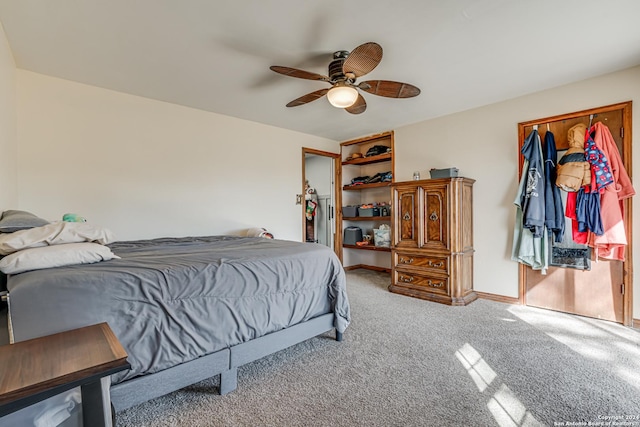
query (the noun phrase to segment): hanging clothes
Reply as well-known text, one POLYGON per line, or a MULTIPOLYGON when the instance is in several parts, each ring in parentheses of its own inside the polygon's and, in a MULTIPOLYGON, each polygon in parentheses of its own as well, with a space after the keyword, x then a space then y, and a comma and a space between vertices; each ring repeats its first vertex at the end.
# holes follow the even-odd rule
POLYGON ((525 159, 529 160, 529 165, 526 176, 527 182, 522 202, 523 220, 523 226, 531 230, 534 237, 541 237, 544 231, 545 219, 545 190, 543 160, 540 138, 537 130, 533 130, 530 135, 526 140, 521 151, 525 159))
MULTIPOLYGON (((591 248, 584 244, 579 244, 573 241, 571 233, 564 232, 564 239, 560 242, 554 242, 550 243, 549 265, 559 267, 583 270, 591 270, 591 248)), ((561 198, 564 205, 568 205, 568 196, 575 193, 561 191, 561 198)), ((571 218, 565 216, 565 230, 571 230, 574 222, 571 218)), ((575 213, 575 205, 573 210, 575 213)))
POLYGON ((570 128, 567 134, 567 143, 569 147, 565 153, 558 162, 557 171, 556 185, 563 190, 569 192, 577 192, 582 186, 589 185, 591 181, 591 177, 590 164, 586 161, 585 156, 584 147, 585 143, 586 125, 579 123, 570 128))
POLYGON ((543 156, 544 164, 545 190, 545 225, 549 233, 552 233, 556 242, 562 242, 564 235, 565 217, 560 193, 560 189, 556 185, 556 170, 557 152, 555 138, 552 132, 548 130, 545 135, 543 156))
POLYGON ((614 180, 611 171, 608 159, 604 152, 598 147, 591 135, 591 130, 585 134, 584 150, 585 152, 585 159, 591 164, 590 168, 591 172, 591 188, 593 188, 599 192, 607 186, 612 184, 614 180))
MULTIPOLYGON (((608 161, 612 178, 612 184, 606 186, 600 190, 600 207, 602 222, 603 234, 599 236, 594 233, 588 233, 588 243, 595 251, 596 258, 624 261, 625 257, 625 248, 627 244, 626 232, 624 225, 624 200, 635 195, 635 190, 625 168, 615 141, 607 126, 600 122, 596 122, 590 129, 589 133, 598 149, 600 149, 608 161)), ((593 179, 592 180, 592 191, 594 190, 593 179)))
POLYGON ((602 235, 604 232, 601 216, 600 199, 600 194, 596 192, 587 193, 582 187, 578 193, 576 198, 575 217, 578 232, 583 233, 591 232, 597 235, 602 235))
POLYGON ((514 237, 512 249, 512 260, 531 266, 535 270, 540 270, 545 275, 549 264, 548 247, 548 233, 544 232, 545 226, 545 192, 543 157, 541 143, 538 131, 534 129, 525 140, 521 152, 524 157, 524 162, 518 192, 514 201, 516 208, 516 219, 514 229, 514 237))
POLYGON ((605 187, 613 183, 613 179, 606 154, 598 147, 584 124, 580 123, 572 127, 568 134, 568 138, 573 138, 569 145, 576 144, 579 138, 582 138, 583 158, 588 166, 589 179, 583 182, 577 193, 569 196, 571 204, 571 211, 567 206, 567 215, 573 219, 572 228, 572 235, 575 242, 583 244, 588 243, 589 232, 599 236, 604 233, 601 216, 600 202, 600 194, 605 187))

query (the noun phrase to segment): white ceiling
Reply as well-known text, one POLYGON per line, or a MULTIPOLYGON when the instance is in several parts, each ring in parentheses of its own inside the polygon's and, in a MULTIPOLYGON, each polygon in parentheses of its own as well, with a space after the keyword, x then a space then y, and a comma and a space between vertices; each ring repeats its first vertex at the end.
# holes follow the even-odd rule
POLYGON ((19 68, 110 89, 290 129, 339 141, 392 129, 415 122, 504 100, 640 64, 640 0, 625 0, 384 0, 317 1, 289 0, 0 0, 0 18, 19 68), (325 75, 334 50, 350 50, 367 41, 375 41, 385 49, 383 59, 376 69, 358 81, 374 79, 408 82, 423 90, 415 99, 388 99, 363 92, 369 108, 361 115, 352 115, 328 105, 326 97, 300 107, 286 108, 284 104, 307 93, 329 86, 325 83, 282 76, 269 70, 269 65, 284 65, 325 75))

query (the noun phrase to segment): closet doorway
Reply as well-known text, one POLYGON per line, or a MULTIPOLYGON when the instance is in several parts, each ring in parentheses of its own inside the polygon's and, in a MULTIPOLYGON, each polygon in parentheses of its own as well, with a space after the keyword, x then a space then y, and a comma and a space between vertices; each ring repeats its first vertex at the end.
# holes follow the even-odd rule
MULTIPOLYGON (((626 325, 632 325, 632 236, 631 221, 632 197, 622 201, 626 237, 627 243, 624 260, 599 260, 593 257, 587 270, 550 265, 546 275, 523 264, 519 265, 519 295, 521 304, 622 323, 626 325)), ((523 144, 526 137, 536 125, 542 141, 549 130, 554 134, 559 158, 568 147, 567 136, 569 129, 579 123, 589 126, 590 122, 595 123, 599 121, 608 127, 614 139, 624 166, 630 178, 632 170, 631 133, 631 102, 627 102, 598 108, 525 122, 519 124, 519 149, 523 144)), ((519 150, 519 177, 522 173, 523 159, 519 150)), ((570 240, 572 231, 570 226, 564 230, 570 240)))
POLYGON ((335 172, 338 168, 339 154, 302 147, 302 204, 303 242, 310 242, 322 244, 329 247, 335 251, 336 218, 335 213, 336 186, 335 172))

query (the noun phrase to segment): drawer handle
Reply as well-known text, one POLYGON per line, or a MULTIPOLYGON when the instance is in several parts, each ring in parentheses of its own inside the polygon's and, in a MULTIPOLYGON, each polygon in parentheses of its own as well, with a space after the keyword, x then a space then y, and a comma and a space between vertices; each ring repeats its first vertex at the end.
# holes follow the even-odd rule
POLYGON ((433 211, 430 216, 429 219, 432 221, 436 221, 438 220, 438 216, 436 211, 433 211))
POLYGON ((403 257, 400 258, 400 263, 406 264, 410 264, 414 262, 414 259, 412 258, 407 259, 403 257))
POLYGON ((427 283, 429 286, 437 288, 441 288, 444 287, 444 282, 440 281, 436 282, 432 282, 431 280, 428 280, 427 283))
POLYGON ((444 266, 444 262, 443 261, 437 262, 435 263, 430 260, 428 262, 428 266, 431 267, 439 268, 444 266))
POLYGON ((402 282, 407 283, 411 283, 413 281, 413 277, 406 277, 402 275, 401 275, 399 279, 402 282))
POLYGON ((411 219, 410 213, 406 212, 403 217, 403 220, 408 221, 412 220, 411 219))

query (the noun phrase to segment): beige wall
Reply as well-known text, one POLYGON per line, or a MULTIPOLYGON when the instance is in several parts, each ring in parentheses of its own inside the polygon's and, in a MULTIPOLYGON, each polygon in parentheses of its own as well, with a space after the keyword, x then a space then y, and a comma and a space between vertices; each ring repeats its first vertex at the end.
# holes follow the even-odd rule
POLYGON ((203 235, 237 233, 254 226, 264 226, 281 239, 302 240, 302 207, 295 204, 295 195, 302 190, 301 146, 336 152, 340 146, 334 141, 251 122, 54 78, 18 69, 17 76, 19 205, 49 220, 60 219, 65 212, 78 213, 95 223, 111 228, 120 240, 166 236, 203 235))
MULTIPOLYGON (((113 229, 120 239, 181 235, 232 233, 254 226, 266 227, 280 238, 301 240, 301 214, 293 196, 301 190, 301 146, 336 152, 340 147, 333 141, 219 115, 17 70, 19 205, 49 219, 56 219, 66 212, 76 212, 113 229)), ((395 129, 396 180, 409 180, 415 170, 427 177, 429 168, 458 167, 462 175, 475 178, 475 287, 479 291, 514 297, 518 295, 518 268, 510 256, 515 210, 513 203, 517 186, 517 124, 521 122, 640 98, 640 66, 631 69, 476 109, 395 129)), ((640 316, 640 280, 635 281, 634 318, 640 316)), ((640 148, 634 151, 634 176, 640 176, 640 148)), ((640 255, 640 232, 635 231, 634 266, 640 255)), ((634 198, 634 223, 639 224, 640 208, 634 198)), ((638 114, 634 110, 633 127, 640 130, 638 114)))
MULTIPOLYGON (((423 177, 428 177, 429 168, 458 167, 461 175, 477 179, 474 188, 475 288, 479 291, 514 297, 518 297, 518 264, 510 260, 515 213, 514 201, 518 182, 517 170, 518 148, 517 123, 632 100, 637 104, 640 99, 640 66, 627 70, 472 110, 396 129, 395 136, 396 181, 410 180, 414 171, 420 171, 423 177)), ((640 254, 640 185, 635 185, 638 195, 633 200, 634 224, 634 266, 638 266, 640 254)), ((634 318, 640 318, 640 279, 635 279, 634 318)), ((640 177, 640 149, 634 144, 632 176, 640 177)), ((633 127, 637 136, 640 131, 639 105, 634 105, 633 127)))
POLYGON ((0 211, 16 207, 18 202, 17 196, 16 155, 17 146, 16 135, 16 110, 15 103, 16 69, 13 57, 1 23, 0 26, 0 211))

